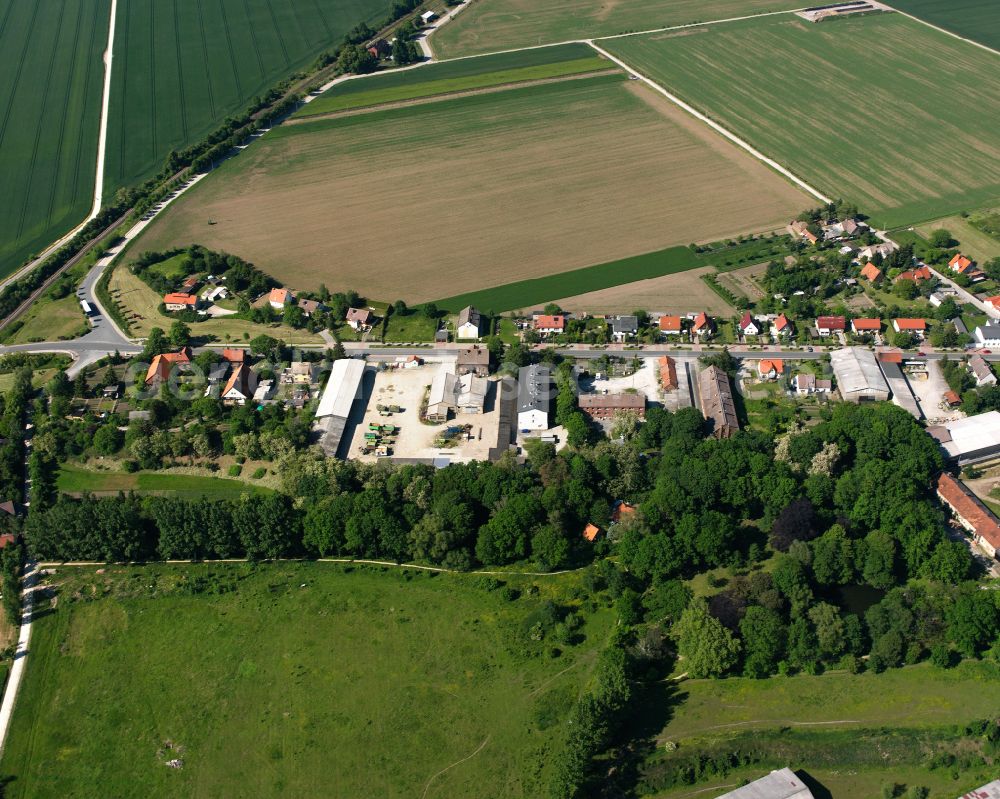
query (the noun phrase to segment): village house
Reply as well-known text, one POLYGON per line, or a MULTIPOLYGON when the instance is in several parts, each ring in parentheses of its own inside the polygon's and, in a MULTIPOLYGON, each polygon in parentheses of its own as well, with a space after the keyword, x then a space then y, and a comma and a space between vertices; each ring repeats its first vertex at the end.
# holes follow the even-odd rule
POLYGON ((467 306, 460 311, 458 316, 456 330, 456 335, 459 340, 466 339, 479 339, 483 333, 482 326, 483 320, 480 312, 474 306, 467 306))
POLYGON ((349 308, 346 313, 345 320, 348 325, 357 332, 362 332, 372 326, 374 317, 371 311, 367 308, 363 309, 349 308))
POLYGON ((771 324, 770 332, 775 339, 783 338, 793 335, 794 329, 791 322, 783 312, 777 316, 771 324))
POLYGON ((409 369, 414 369, 423 365, 423 359, 416 355, 412 354, 408 356, 400 356, 395 359, 394 363, 396 368, 409 369))
POLYGON ((681 335, 683 331, 682 320, 680 316, 661 316, 659 319, 659 329, 662 334, 666 336, 670 336, 681 335))
POLYGON ((926 332, 926 321, 923 319, 902 318, 893 320, 893 328, 896 333, 907 333, 915 336, 922 341, 926 332))
POLYGON ((159 354, 154 357, 147 371, 145 383, 149 385, 167 380, 174 368, 191 362, 192 356, 192 351, 190 347, 185 347, 176 352, 159 354))
POLYGON ((620 343, 625 341, 630 337, 635 336, 638 332, 638 320, 636 316, 632 315, 628 316, 616 316, 610 320, 609 324, 611 331, 611 335, 613 340, 620 343))
POLYGON ((991 296, 982 301, 987 308, 987 312, 993 314, 1000 315, 1000 296, 991 296))
POLYGON ((962 397, 955 391, 950 389, 943 394, 943 401, 948 408, 952 409, 960 407, 962 403, 962 397))
POLYGON ((221 394, 221 398, 226 405, 244 405, 246 401, 252 397, 254 393, 249 386, 250 368, 245 364, 240 364, 235 366, 221 394))
POLYGON ((894 242, 882 242, 874 245, 869 245, 860 249, 858 253, 858 261, 873 261, 877 258, 886 258, 899 248, 894 242))
POLYGON ((232 364, 237 364, 244 363, 247 358, 247 350, 239 348, 224 348, 221 352, 221 358, 226 362, 232 364))
POLYGON ((704 312, 699 312, 694 319, 691 328, 692 337, 696 337, 699 339, 712 337, 715 332, 715 325, 713 320, 704 312))
POLYGON ((810 373, 800 373, 795 376, 794 381, 794 388, 797 395, 802 396, 806 396, 819 393, 829 393, 832 389, 832 382, 828 379, 820 379, 810 373))
POLYGON ((918 283, 932 278, 932 274, 928 266, 922 266, 915 269, 903 271, 896 277, 895 282, 899 282, 903 280, 910 280, 918 283))
POLYGON ((281 381, 287 384, 310 385, 316 382, 319 374, 319 365, 313 362, 292 362, 289 367, 282 372, 281 381))
POLYGON ((846 319, 842 316, 822 316, 815 319, 815 324, 818 335, 822 337, 828 337, 836 333, 843 333, 846 329, 846 319))
POLYGON ((518 378, 518 429, 529 432, 546 430, 549 426, 549 416, 553 392, 550 368, 540 363, 520 368, 518 378))
POLYGON ((968 367, 969 371, 975 379, 977 387, 992 386, 997 384, 997 379, 988 362, 981 355, 977 354, 969 358, 968 367))
POLYGON ((641 418, 645 417, 646 398, 644 394, 623 392, 614 394, 583 394, 579 396, 579 407, 581 411, 593 420, 608 420, 613 419, 616 413, 628 411, 634 412, 641 418))
POLYGON ((274 384, 272 380, 263 380, 258 385, 253 397, 253 402, 258 405, 266 404, 270 399, 274 390, 274 384))
POLYGON ((611 524, 619 524, 634 516, 639 508, 623 500, 617 500, 612 507, 611 514, 611 524))
POLYGON ((870 318, 859 318, 851 320, 851 331, 856 335, 878 335, 881 331, 882 323, 880 319, 870 318))
POLYGON ((994 559, 1000 546, 1000 525, 995 515, 966 486, 953 476, 945 472, 940 475, 937 485, 937 495, 952 512, 958 522, 971 533, 976 543, 994 559))
POLYGON ((678 390, 679 386, 675 360, 668 356, 663 356, 658 360, 659 370, 659 378, 661 389, 666 392, 678 390))
POLYGON ((760 332, 760 328, 749 311, 748 311, 743 314, 738 325, 740 333, 744 336, 757 336, 760 332))
POLYGON ((817 244, 819 240, 817 236, 810 230, 807 222, 800 220, 793 220, 786 228, 790 235, 795 238, 803 240, 813 245, 817 244))
POLYGON ((860 273, 861 277, 866 279, 873 283, 881 281, 883 274, 881 270, 870 261, 863 266, 860 273))
POLYGON ((534 328, 537 333, 543 336, 563 334, 565 328, 565 315, 559 314, 552 315, 540 314, 534 320, 534 328))
POLYGON ((472 345, 462 349, 457 356, 456 368, 459 375, 472 374, 485 378, 489 373, 490 353, 486 347, 479 345, 472 345))
POLYGON ((200 305, 200 298, 195 295, 177 292, 173 292, 164 295, 163 300, 165 308, 168 312, 173 312, 189 310, 197 310, 200 305))
POLYGON ((589 542, 593 542, 598 538, 601 533, 601 528, 589 522, 584 529, 583 534, 583 538, 589 542))
POLYGON ((298 307, 306 317, 310 317, 317 313, 325 312, 328 308, 322 303, 318 301, 304 298, 299 298, 296 303, 298 307))
POLYGON ((957 274, 965 274, 974 269, 975 263, 967 257, 959 253, 954 256, 949 262, 948 266, 951 271, 957 274))
POLYGON ((988 347, 1000 347, 1000 325, 991 323, 985 325, 979 326, 974 330, 974 339, 981 345, 988 347))
POLYGON ((268 296, 268 301, 272 309, 282 311, 294 301, 294 297, 288 289, 282 288, 272 288, 268 296))
POLYGON ((761 359, 758 364, 758 371, 759 377, 763 380, 775 380, 784 374, 784 365, 782 360, 778 359, 761 359))

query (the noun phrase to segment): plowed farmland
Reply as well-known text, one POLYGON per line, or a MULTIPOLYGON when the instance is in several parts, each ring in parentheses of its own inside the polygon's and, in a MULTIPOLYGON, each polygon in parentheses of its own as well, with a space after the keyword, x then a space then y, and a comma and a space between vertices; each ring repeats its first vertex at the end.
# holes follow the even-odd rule
POLYGON ((791 15, 700 28, 682 35, 659 34, 606 41, 605 47, 788 167, 826 194, 852 201, 886 227, 910 224, 989 204, 1000 196, 1000 96, 995 91, 998 57, 899 14, 886 13, 813 24, 791 15))
POLYGON ((534 86, 349 117, 279 127, 217 171, 170 208, 137 244, 137 249, 154 250, 191 242, 241 255, 294 288, 354 288, 372 298, 423 301, 573 269, 693 241, 711 241, 754 230, 773 229, 810 202, 804 194, 637 83, 614 74, 534 86))
POLYGON ((453 57, 556 42, 687 24, 798 8, 803 4, 794 0, 643 0, 550 0, 546 2, 535 0, 473 0, 472 4, 430 37, 432 48, 439 57, 453 57))

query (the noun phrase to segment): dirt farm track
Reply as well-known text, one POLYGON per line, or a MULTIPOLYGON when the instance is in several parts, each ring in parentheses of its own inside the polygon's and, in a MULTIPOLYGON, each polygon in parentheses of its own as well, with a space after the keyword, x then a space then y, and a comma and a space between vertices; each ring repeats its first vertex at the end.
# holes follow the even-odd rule
POLYGON ((194 243, 238 254, 294 288, 355 289, 372 298, 418 302, 612 260, 665 247, 778 227, 810 202, 803 193, 641 85, 614 74, 278 128, 226 164, 168 210, 137 243, 135 252, 194 243))

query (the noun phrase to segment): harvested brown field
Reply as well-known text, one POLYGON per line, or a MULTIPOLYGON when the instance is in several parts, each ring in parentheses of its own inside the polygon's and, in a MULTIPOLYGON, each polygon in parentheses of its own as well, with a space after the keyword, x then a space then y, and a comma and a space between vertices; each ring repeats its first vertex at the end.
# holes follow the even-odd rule
POLYGON ((417 302, 574 269, 691 242, 704 242, 777 227, 811 202, 802 192, 641 85, 614 75, 535 86, 352 117, 279 127, 224 166, 167 209, 138 243, 135 251, 196 243, 240 255, 295 289, 355 289, 371 298, 417 302))
POLYGON ((637 309, 645 309, 652 313, 679 314, 700 311, 722 316, 733 313, 734 309, 705 283, 700 276, 717 272, 713 267, 702 267, 685 272, 626 284, 559 300, 558 304, 564 309, 575 312, 598 313, 627 313, 637 309))

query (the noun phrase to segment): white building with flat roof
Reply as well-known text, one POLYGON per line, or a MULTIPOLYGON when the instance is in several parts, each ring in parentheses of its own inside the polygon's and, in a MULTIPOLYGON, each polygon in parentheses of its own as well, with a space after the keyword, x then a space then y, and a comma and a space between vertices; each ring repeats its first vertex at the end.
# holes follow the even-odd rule
POLYGON ((319 402, 313 430, 319 434, 319 444, 330 457, 336 457, 354 403, 360 397, 366 364, 363 360, 346 358, 334 361, 330 376, 319 402))
POLYGON ((735 790, 718 797, 718 799, 815 799, 809 788, 788 767, 772 772, 764 777, 735 790))
POLYGON ((962 465, 1000 456, 1000 411, 990 411, 981 414, 949 422, 931 428, 927 431, 938 441, 947 456, 962 465))
POLYGON ((994 781, 971 792, 965 794, 959 799, 1000 799, 1000 780, 994 780, 994 781))

